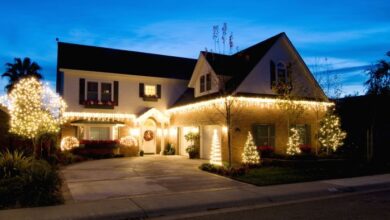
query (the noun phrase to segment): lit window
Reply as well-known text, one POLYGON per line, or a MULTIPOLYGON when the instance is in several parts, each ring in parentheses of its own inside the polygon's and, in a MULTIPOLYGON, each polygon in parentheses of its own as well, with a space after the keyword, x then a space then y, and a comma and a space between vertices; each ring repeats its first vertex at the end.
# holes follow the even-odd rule
POLYGON ((285 65, 282 63, 278 63, 277 66, 277 81, 279 82, 286 83, 287 76, 286 75, 287 73, 285 65))
POLYGON ((273 125, 266 124, 264 125, 254 125, 253 129, 254 137, 255 142, 257 146, 267 146, 274 147, 275 145, 275 126, 273 125))
POLYGON ((147 96, 157 96, 157 90, 155 85, 145 85, 144 90, 144 95, 147 96))
POLYGON ((102 83, 101 86, 101 101, 105 102, 110 101, 111 101, 111 93, 112 95, 111 83, 102 83))
POLYGON ((109 140, 110 138, 110 127, 90 127, 89 138, 91 140, 109 140))
POLYGON ((98 99, 98 83, 96 82, 88 82, 87 85, 87 98, 88 100, 92 100, 97 101, 98 99))

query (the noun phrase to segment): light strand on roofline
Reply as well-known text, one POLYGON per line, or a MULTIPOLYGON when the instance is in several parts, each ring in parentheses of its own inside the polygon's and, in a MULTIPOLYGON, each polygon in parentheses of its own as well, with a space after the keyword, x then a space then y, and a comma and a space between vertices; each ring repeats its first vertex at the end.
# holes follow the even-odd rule
POLYGON ((63 116, 68 120, 73 120, 82 119, 90 121, 91 120, 103 121, 120 120, 133 120, 137 117, 133 114, 129 114, 113 113, 100 113, 80 112, 64 112, 63 116))

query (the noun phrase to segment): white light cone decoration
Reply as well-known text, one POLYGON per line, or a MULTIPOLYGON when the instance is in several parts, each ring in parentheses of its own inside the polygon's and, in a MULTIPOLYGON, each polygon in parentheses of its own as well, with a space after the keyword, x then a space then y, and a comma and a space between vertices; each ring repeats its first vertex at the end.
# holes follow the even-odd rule
POLYGON ((214 129, 212 141, 211 151, 210 160, 210 164, 218 165, 222 165, 221 152, 221 145, 219 141, 219 137, 218 134, 217 129, 214 129))
POLYGON ((243 153, 242 154, 242 162, 245 164, 259 164, 260 162, 260 157, 255 144, 254 143, 253 138, 250 132, 248 132, 248 135, 247 140, 245 144, 243 153))

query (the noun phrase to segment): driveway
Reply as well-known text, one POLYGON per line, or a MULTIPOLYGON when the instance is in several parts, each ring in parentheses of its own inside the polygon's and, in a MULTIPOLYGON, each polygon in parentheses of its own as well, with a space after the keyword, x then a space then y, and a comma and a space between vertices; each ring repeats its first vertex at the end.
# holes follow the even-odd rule
POLYGON ((66 186, 70 196, 65 195, 67 202, 78 201, 96 200, 123 197, 145 196, 153 194, 168 194, 186 192, 199 192, 220 190, 230 188, 238 188, 247 186, 247 184, 241 183, 230 179, 205 172, 198 169, 198 165, 207 161, 201 160, 193 160, 180 156, 164 156, 155 155, 151 156, 121 158, 89 161, 67 166, 61 170, 64 177, 66 186))

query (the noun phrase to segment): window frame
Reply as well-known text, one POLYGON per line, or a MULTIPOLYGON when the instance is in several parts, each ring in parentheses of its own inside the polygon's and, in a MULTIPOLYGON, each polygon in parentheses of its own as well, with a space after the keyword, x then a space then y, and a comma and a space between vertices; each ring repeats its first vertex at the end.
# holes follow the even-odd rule
POLYGON ((311 145, 311 140, 309 139, 310 137, 310 132, 311 132, 309 124, 294 124, 290 127, 293 128, 294 128, 298 130, 299 133, 300 129, 304 129, 304 133, 303 131, 304 137, 301 137, 301 142, 303 139, 303 142, 299 144, 304 145, 311 145))
POLYGON ((276 133, 275 124, 253 124, 252 126, 252 130, 254 138, 254 143, 255 141, 256 146, 270 146, 274 148, 275 148, 276 142, 276 133), (256 130, 258 126, 259 127, 262 126, 267 127, 267 136, 261 136, 259 138, 256 130), (269 145, 260 144, 258 140, 262 138, 266 138, 267 140, 267 144, 269 145), (272 133, 273 130, 273 135, 272 133))
POLYGON ((199 85, 200 87, 199 86, 200 93, 202 93, 206 91, 206 79, 205 75, 201 75, 200 77, 200 81, 199 85))
POLYGON ((144 96, 147 97, 156 97, 158 96, 157 91, 157 85, 149 84, 144 84, 144 88, 142 89, 144 89, 143 93, 144 91, 144 96), (153 87, 154 89, 154 94, 152 95, 148 95, 147 88, 151 88, 153 87))
POLYGON ((97 81, 87 81, 86 84, 86 100, 99 101, 99 82, 97 81), (90 95, 91 91, 89 91, 89 85, 91 84, 96 84, 96 99, 93 99, 89 98, 89 93, 90 95))
POLYGON ((206 74, 206 91, 210 91, 212 89, 211 80, 212 82, 211 77, 211 73, 207 73, 209 74, 206 74))
POLYGON ((287 67, 285 63, 281 61, 280 61, 276 64, 275 69, 276 67, 276 82, 288 83, 287 82, 287 67), (284 70, 284 73, 282 74, 280 74, 281 69, 282 70, 284 70), (283 80, 280 79, 280 75, 283 75, 283 80), (283 67, 282 69, 280 66, 281 64, 283 67))
POLYGON ((100 101, 105 102, 109 102, 107 101, 112 102, 113 100, 113 87, 112 83, 105 82, 101 82, 100 85, 100 101), (109 100, 103 100, 103 94, 104 96, 103 89, 103 84, 109 85, 110 87, 109 100))
POLYGON ((90 125, 88 134, 89 138, 87 139, 92 140, 111 140, 111 127, 109 126, 91 126, 90 125), (98 129, 99 131, 98 130, 99 135, 98 139, 93 139, 92 136, 92 130, 94 129, 98 129), (103 129, 105 129, 107 133, 106 132, 106 136, 105 138, 101 138, 102 136, 100 132, 103 129))

